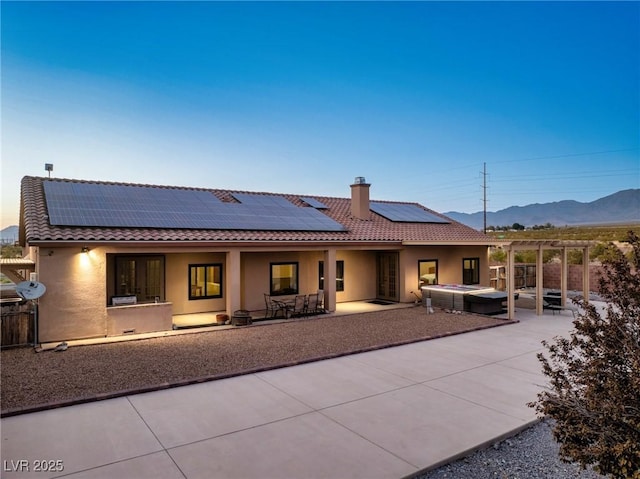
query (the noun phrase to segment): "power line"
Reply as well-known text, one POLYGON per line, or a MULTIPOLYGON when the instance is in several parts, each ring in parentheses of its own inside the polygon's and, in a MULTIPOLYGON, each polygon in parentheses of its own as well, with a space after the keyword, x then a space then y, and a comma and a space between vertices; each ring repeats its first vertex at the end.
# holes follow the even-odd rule
MULTIPOLYGON (((525 158, 517 158, 492 162, 491 164, 497 164, 512 163, 534 161, 552 159, 557 159, 595 155, 618 153, 636 151, 640 150, 640 147, 633 147, 635 148, 615 149, 605 150, 588 152, 574 153, 559 155, 545 156, 525 158)), ((457 166, 453 166, 447 165, 446 171, 433 171, 438 174, 464 169, 468 169, 478 162, 473 161, 463 165, 457 166)))
POLYGON ((636 173, 640 172, 640 166, 639 168, 635 168, 620 170, 609 170, 609 173, 604 174, 595 170, 591 173, 583 174, 568 174, 538 175, 525 175, 527 174, 509 175, 503 176, 497 175, 497 179, 491 180, 497 182, 501 182, 517 180, 526 180, 530 181, 543 180, 547 181, 551 180, 562 179, 590 178, 626 176, 631 173, 636 173))
POLYGON ((506 160, 494 162, 495 164, 515 162, 534 161, 540 160, 555 159, 584 156, 603 154, 616 153, 634 151, 638 151, 640 148, 636 147, 634 148, 621 149, 613 150, 607 150, 594 152, 578 153, 559 155, 540 157, 536 157, 520 159, 506 160))
MULTIPOLYGON (((567 173, 563 174, 546 175, 534 174, 530 175, 524 174, 492 177, 491 182, 512 182, 516 179, 527 182, 538 182, 545 181, 549 187, 549 182, 587 178, 621 177, 636 173, 639 169, 632 168, 628 169, 610 170, 606 173, 595 170, 589 170, 576 174, 567 173)), ((497 161, 491 164, 502 164, 557 159, 638 151, 639 147, 634 148, 614 149, 558 155, 545 156, 497 161)), ((428 188, 429 192, 446 190, 450 192, 454 187, 457 191, 454 199, 459 200, 473 197, 473 195, 462 195, 458 193, 477 182, 460 178, 452 181, 439 181, 428 188), (436 186, 438 182, 441 186, 436 186)), ((520 188, 513 190, 500 190, 499 197, 507 194, 511 196, 520 196, 530 194, 543 194, 557 192, 555 188, 543 188, 532 190, 524 190, 520 188)), ((481 202, 485 213, 485 227, 486 229, 487 193, 488 189, 487 180, 486 162, 483 162, 482 181, 481 187, 483 191, 481 202)), ((454 170, 469 169, 472 163, 447 169, 446 172, 431 171, 434 178, 441 174, 447 174, 454 170)), ((589 192, 594 193, 593 186, 587 189, 565 188, 565 192, 589 192)), ((414 191, 425 192, 409 188, 405 192, 410 194, 414 191)))

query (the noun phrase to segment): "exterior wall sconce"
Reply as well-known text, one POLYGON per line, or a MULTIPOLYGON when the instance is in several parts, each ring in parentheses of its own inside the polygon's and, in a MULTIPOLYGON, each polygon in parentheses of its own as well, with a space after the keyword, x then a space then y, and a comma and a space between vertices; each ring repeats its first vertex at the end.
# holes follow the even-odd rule
POLYGON ((88 253, 90 250, 88 246, 84 246, 81 248, 81 252, 84 253, 88 253))

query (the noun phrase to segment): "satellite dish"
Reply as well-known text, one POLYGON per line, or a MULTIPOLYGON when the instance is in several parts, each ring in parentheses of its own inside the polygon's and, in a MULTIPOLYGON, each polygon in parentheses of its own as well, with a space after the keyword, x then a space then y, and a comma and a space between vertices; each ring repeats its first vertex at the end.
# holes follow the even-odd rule
POLYGON ((45 285, 41 283, 34 281, 25 281, 16 285, 16 293, 21 297, 26 300, 31 300, 36 299, 40 297, 45 293, 46 289, 45 285))

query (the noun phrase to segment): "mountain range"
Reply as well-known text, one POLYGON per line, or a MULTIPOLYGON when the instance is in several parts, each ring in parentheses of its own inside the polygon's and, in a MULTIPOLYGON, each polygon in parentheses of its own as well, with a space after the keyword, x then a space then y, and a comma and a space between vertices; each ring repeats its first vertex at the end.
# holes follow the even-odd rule
POLYGON ((18 240, 18 226, 12 225, 0 230, 0 243, 5 244, 7 243, 12 244, 18 240))
MULTIPOLYGON (((640 189, 629 189, 620 191, 611 195, 586 203, 570 200, 522 206, 513 206, 494 212, 487 212, 487 226, 507 226, 517 223, 528 227, 549 223, 555 226, 627 223, 640 223, 640 189)), ((483 229, 483 211, 470 214, 451 211, 443 214, 461 223, 477 229, 483 229)))

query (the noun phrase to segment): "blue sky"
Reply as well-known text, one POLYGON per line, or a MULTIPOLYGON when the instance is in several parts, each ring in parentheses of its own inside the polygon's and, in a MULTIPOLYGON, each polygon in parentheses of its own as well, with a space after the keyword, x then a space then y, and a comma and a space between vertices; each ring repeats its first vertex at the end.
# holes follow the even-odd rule
POLYGON ((418 202, 437 211, 482 211, 482 168, 486 162, 488 210, 568 199, 591 201, 623 189, 640 188, 640 2, 193 2, 1 2, 2 31, 2 227, 18 222, 19 182, 24 175, 46 176, 44 163, 53 163, 55 177, 347 197, 355 176, 363 176, 371 183, 371 199, 418 202))

